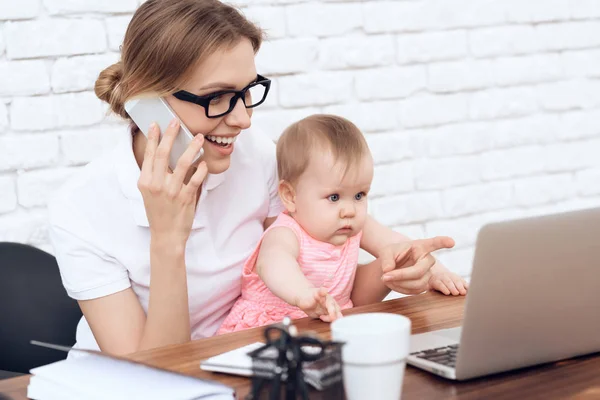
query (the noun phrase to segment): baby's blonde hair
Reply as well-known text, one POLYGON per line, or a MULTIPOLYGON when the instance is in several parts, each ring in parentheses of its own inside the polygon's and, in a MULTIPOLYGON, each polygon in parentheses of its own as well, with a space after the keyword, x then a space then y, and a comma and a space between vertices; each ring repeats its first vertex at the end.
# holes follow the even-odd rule
POLYGON ((353 166, 357 166, 365 155, 370 155, 368 145, 361 131, 351 122, 343 117, 325 114, 315 114, 294 123, 283 132, 277 143, 277 166, 280 179, 293 183, 303 174, 309 163, 312 154, 315 149, 325 149, 330 150, 336 162, 341 162, 346 166, 346 171, 353 166))

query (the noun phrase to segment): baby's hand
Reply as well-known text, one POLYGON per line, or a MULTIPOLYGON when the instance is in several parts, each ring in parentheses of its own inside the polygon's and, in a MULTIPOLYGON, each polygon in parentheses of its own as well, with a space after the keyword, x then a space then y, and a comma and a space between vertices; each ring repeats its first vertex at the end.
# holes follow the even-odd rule
POLYGON ((431 269, 432 276, 429 281, 430 289, 434 289, 439 291, 446 295, 450 295, 451 294, 455 296, 462 295, 466 295, 468 287, 467 282, 457 274, 450 271, 442 265, 436 264, 431 269))
POLYGON ((306 313, 309 317, 318 318, 325 322, 332 322, 337 319, 342 317, 341 311, 339 306, 333 297, 329 294, 325 288, 314 288, 306 291, 303 295, 298 297, 297 306, 299 308, 306 313))

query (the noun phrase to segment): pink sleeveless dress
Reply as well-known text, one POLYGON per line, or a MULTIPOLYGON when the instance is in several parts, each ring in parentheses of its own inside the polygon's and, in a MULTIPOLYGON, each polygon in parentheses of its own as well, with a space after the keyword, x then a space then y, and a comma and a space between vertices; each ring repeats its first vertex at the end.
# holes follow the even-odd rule
MULTIPOLYGON (((316 287, 325 287, 343 310, 353 306, 350 296, 353 286, 358 260, 362 232, 348 239, 345 244, 338 246, 316 240, 303 230, 297 222, 286 213, 282 213, 263 235, 276 227, 286 227, 292 230, 298 239, 299 247, 298 263, 306 278, 316 287)), ((242 276, 242 293, 216 334, 221 334, 280 322, 286 316, 295 319, 307 317, 306 313, 296 307, 290 305, 272 293, 254 270, 262 240, 256 248, 244 265, 242 276)))

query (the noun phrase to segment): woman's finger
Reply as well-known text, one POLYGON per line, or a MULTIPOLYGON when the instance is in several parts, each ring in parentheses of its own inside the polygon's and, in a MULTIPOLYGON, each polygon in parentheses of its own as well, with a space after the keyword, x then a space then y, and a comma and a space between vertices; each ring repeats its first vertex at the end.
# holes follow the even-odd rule
POLYGON ((203 160, 198 166, 197 170, 194 173, 187 184, 184 184, 181 190, 182 194, 189 199, 195 201, 198 190, 206 177, 208 172, 206 163, 203 160))
POLYGON ((384 282, 400 281, 407 280, 413 280, 422 278, 430 269, 434 265, 435 261, 434 257, 429 256, 422 259, 418 261, 415 265, 407 267, 399 268, 389 272, 385 273, 382 278, 384 282))
POLYGON ((170 190, 178 194, 184 182, 184 180, 196 156, 201 150, 204 143, 204 136, 199 134, 198 133, 190 143, 184 153, 180 156, 170 181, 170 190))
POLYGON ((455 284, 453 280, 448 276, 443 276, 445 277, 441 278, 443 282, 450 291, 453 296, 458 296, 460 293, 455 284))
POLYGON ((446 285, 439 279, 435 279, 432 284, 432 288, 441 292, 445 295, 450 295, 451 292, 450 291, 446 285))
POLYGON ((423 254, 431 253, 432 252, 443 249, 448 249, 454 247, 455 242, 452 238, 445 236, 439 236, 431 238, 425 239, 415 241, 415 245, 420 249, 423 254))
POLYGON ((149 128, 148 133, 146 146, 144 156, 142 163, 141 172, 141 177, 150 178, 152 175, 154 160, 159 139, 159 129, 157 124, 153 123, 149 128))
POLYGON ((177 118, 174 118, 169 124, 166 130, 163 134, 156 151, 154 166, 154 172, 155 180, 162 182, 169 169, 169 163, 171 150, 176 137, 178 135, 180 126, 177 118))
POLYGON ((455 281, 455 285, 461 295, 466 295, 467 291, 466 286, 465 287, 466 282, 464 279, 460 278, 459 279, 456 283, 455 281))

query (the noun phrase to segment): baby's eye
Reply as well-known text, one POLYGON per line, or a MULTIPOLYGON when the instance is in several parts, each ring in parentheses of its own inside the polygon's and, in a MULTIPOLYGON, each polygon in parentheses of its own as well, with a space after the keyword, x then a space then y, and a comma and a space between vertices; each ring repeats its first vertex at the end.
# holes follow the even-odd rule
POLYGON ((328 195, 328 199, 332 202, 337 202, 339 199, 339 195, 337 194, 333 194, 329 196, 328 195))
POLYGON ((364 192, 360 192, 355 195, 355 200, 359 201, 363 199, 366 195, 366 193, 364 192))

